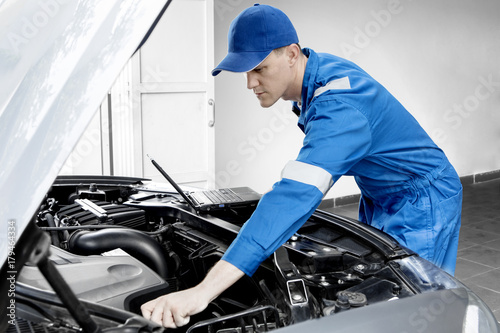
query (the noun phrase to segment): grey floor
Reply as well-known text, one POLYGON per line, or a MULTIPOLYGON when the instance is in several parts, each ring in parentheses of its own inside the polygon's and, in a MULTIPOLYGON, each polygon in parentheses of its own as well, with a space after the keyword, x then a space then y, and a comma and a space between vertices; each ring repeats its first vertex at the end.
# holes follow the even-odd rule
MULTIPOLYGON (((484 300, 493 311, 498 321, 500 321, 500 179, 486 182, 479 183, 464 186, 464 196, 462 214, 462 223, 455 276, 484 300)), ((357 203, 328 209, 341 215, 357 218, 357 203)))

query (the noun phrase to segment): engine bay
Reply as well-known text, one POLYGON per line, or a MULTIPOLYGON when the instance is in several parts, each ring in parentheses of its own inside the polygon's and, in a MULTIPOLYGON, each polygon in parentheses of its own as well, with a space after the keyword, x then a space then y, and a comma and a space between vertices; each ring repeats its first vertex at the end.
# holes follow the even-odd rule
MULTIPOLYGON (((174 192, 163 190, 140 179, 130 178, 92 178, 58 177, 37 214, 37 226, 51 236, 52 259, 79 298, 140 314, 140 304, 163 294, 189 288, 199 283, 211 268, 222 256, 254 208, 231 209, 201 214, 194 211, 174 192)), ((381 302, 413 295, 418 292, 399 270, 394 260, 411 254, 389 237, 357 221, 317 210, 297 233, 264 262, 252 277, 246 276, 213 301, 205 311, 191 318, 190 325, 178 331, 199 332, 249 332, 266 331, 323 316, 334 316, 339 313, 381 302)), ((18 281, 29 288, 50 289, 35 267, 25 267, 18 281)))

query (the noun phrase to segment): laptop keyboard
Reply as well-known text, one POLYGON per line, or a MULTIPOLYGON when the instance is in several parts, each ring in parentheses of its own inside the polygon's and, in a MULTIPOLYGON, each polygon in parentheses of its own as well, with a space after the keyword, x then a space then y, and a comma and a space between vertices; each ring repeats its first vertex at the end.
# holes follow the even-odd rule
POLYGON ((216 204, 221 203, 226 203, 242 201, 242 198, 240 197, 230 189, 221 189, 217 190, 213 190, 203 191, 203 192, 212 202, 216 204))

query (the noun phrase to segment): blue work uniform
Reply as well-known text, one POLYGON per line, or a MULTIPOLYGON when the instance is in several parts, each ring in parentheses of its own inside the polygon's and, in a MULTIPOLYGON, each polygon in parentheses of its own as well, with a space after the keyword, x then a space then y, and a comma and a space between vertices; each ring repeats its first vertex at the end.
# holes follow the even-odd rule
POLYGON ((302 50, 308 58, 303 82, 301 103, 293 103, 300 111, 298 125, 305 134, 303 145, 296 160, 288 162, 282 172, 282 179, 273 185, 273 189, 262 197, 254 213, 244 225, 236 238, 224 255, 223 260, 230 262, 248 275, 252 275, 261 263, 297 231, 316 209, 331 186, 343 175, 353 175, 361 192, 359 219, 391 235, 402 244, 452 274, 455 269, 461 214, 462 188, 458 175, 443 152, 431 139, 412 116, 383 86, 352 62, 329 54, 317 53, 307 48, 302 50))

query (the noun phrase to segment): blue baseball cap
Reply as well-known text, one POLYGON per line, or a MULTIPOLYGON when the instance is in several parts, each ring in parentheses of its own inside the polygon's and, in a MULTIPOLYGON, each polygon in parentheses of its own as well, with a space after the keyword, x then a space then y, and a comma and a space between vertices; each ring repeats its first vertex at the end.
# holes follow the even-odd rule
POLYGON ((251 70, 261 63, 274 49, 296 43, 298 43, 298 37, 294 27, 288 17, 280 10, 268 5, 255 4, 255 5, 244 10, 233 20, 230 26, 228 36, 228 53, 215 69, 211 70, 214 77, 223 70, 234 72, 247 72, 251 70))

